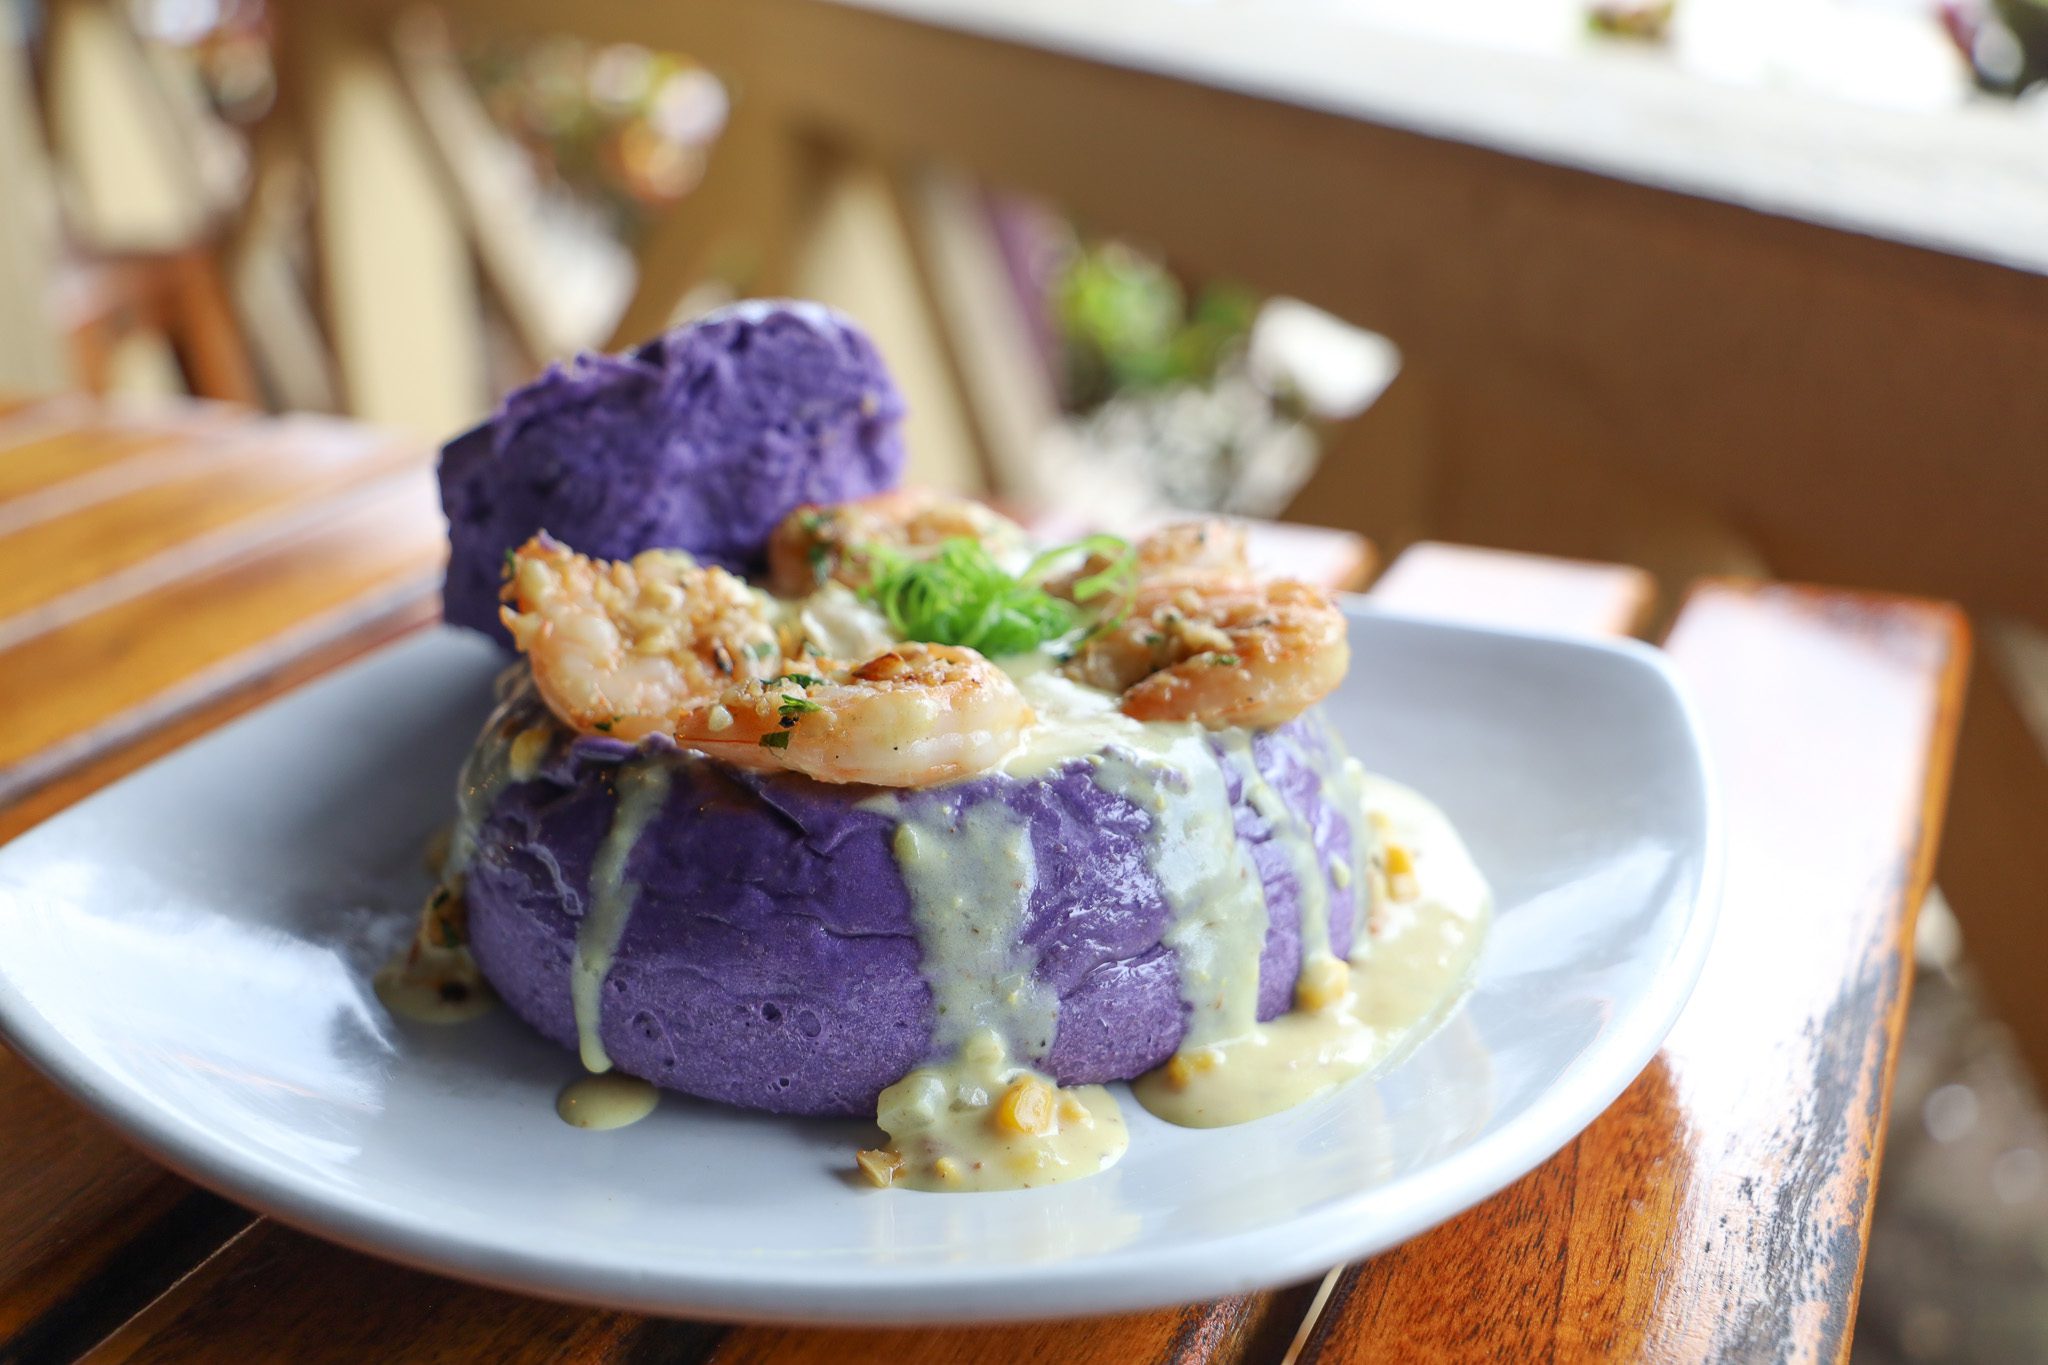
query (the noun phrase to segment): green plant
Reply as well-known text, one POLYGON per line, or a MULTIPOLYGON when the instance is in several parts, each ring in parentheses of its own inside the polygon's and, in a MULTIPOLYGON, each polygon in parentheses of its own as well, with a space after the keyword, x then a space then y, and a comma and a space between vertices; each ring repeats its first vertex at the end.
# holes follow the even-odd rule
POLYGON ((1163 265, 1123 244, 1111 242, 1078 248, 1055 284, 1053 304, 1065 352, 1069 406, 1087 412, 1117 393, 1212 383, 1221 369, 1242 350, 1256 312, 1257 300, 1247 292, 1231 286, 1207 286, 1189 303, 1181 284, 1163 265))

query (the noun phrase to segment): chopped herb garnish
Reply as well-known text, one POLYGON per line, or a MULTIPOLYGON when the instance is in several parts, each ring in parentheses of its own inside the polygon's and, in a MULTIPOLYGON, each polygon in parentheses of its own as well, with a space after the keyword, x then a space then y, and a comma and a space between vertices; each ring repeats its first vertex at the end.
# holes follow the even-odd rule
POLYGON ((1240 663, 1239 656, 1232 654, 1217 654, 1211 662, 1213 666, 1227 667, 1236 666, 1240 663))
POLYGON ((512 548, 507 548, 504 553, 503 566, 503 577, 510 578, 515 572, 517 559, 516 550, 512 548))
POLYGON ((822 680, 814 676, 801 673, 785 673, 774 679, 768 680, 772 683, 783 682, 790 682, 803 687, 816 687, 822 685, 822 680))
POLYGON ((788 747, 791 736, 787 730, 779 730, 765 734, 760 738, 759 743, 762 747, 773 749, 784 749, 788 747))
POLYGON ((747 652, 755 658, 764 659, 771 657, 775 653, 777 646, 771 641, 758 641, 746 646, 747 652))
POLYGON ((612 729, 618 717, 613 718, 595 723, 594 728, 600 732, 609 733, 612 729))
POLYGON ((946 541, 928 556, 913 556, 891 546, 862 547, 874 576, 861 595, 877 605, 902 639, 970 647, 992 657, 1021 654, 1052 641, 1104 628, 1113 619, 1120 619, 1135 577, 1135 551, 1119 537, 1093 536, 1040 553, 1019 575, 1005 571, 979 542, 964 537, 946 541), (1057 565, 1076 555, 1101 558, 1106 566, 1075 581, 1072 600, 1056 596, 1043 587, 1057 565), (1117 611, 1086 611, 1083 605, 1098 602, 1117 611))
POLYGON ((818 712, 822 709, 819 703, 806 698, 790 695, 784 695, 778 710, 786 717, 818 712))

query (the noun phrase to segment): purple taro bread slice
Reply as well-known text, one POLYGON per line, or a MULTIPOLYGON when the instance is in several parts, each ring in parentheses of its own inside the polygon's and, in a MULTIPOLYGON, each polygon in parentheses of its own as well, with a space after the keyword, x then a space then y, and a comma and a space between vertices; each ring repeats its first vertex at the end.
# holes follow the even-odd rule
MULTIPOLYGON (((874 789, 833 787, 790 775, 746 774, 691 755, 673 754, 667 797, 626 860, 625 880, 641 888, 601 992, 600 1039, 617 1069, 699 1097, 782 1113, 872 1115, 879 1091, 936 1054, 932 997, 923 977, 909 893, 891 850, 895 818, 861 803, 874 789)), ((980 802, 1002 801, 1027 824, 1038 871, 1021 936, 1061 1001, 1055 1038, 1039 1065, 1066 1085, 1132 1078, 1168 1059, 1186 1029, 1174 951, 1162 943, 1171 913, 1146 857, 1151 816, 1097 785, 1080 759, 1031 780, 989 775, 911 796, 959 811, 980 802)), ((472 950, 485 975, 516 1014, 563 1047, 577 1047, 569 978, 578 924, 590 903, 593 862, 611 824, 620 744, 560 741, 537 778, 505 787, 490 806, 466 883, 472 950)), ((1320 868, 1353 864, 1354 820, 1318 773, 1341 759, 1321 724, 1306 719, 1254 737, 1253 758, 1270 787, 1310 832, 1320 868)), ((1293 862, 1233 775, 1228 784, 1238 828, 1266 889, 1270 929, 1261 962, 1259 1018, 1288 1009, 1301 957, 1300 894, 1293 862)), ((1353 898, 1326 873, 1334 951, 1349 955, 1353 898)), ((515 699, 504 734, 545 719, 536 706, 515 699)))
POLYGON ((853 322, 819 304, 756 300, 721 310, 620 355, 581 355, 509 394, 495 416, 444 446, 438 472, 451 545, 445 592, 445 619, 510 644, 496 613, 505 553, 543 529, 595 558, 622 559, 649 548, 678 548, 742 574, 762 569, 766 536, 789 511, 802 503, 849 500, 892 488, 903 470, 902 400, 872 342, 853 322))

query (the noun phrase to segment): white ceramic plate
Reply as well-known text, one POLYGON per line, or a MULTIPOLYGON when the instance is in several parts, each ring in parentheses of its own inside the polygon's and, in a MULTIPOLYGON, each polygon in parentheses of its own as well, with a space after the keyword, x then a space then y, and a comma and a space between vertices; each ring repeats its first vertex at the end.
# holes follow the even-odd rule
POLYGON ((698 1316, 811 1321, 1003 1319, 1126 1310, 1288 1282, 1398 1242, 1480 1200, 1538 1164, 1596 1116, 1646 1064, 1688 995, 1711 935, 1718 823, 1695 724, 1660 655, 1632 644, 1578 643, 1394 619, 1352 604, 1355 669, 1331 709, 1367 766, 1416 786, 1447 808, 1497 889, 1498 915, 1468 1007, 1389 1075, 1232 1130, 1177 1130, 1129 1103, 1130 1152, 1104 1176, 1038 1190, 965 1196, 865 1190, 846 1177, 851 1151, 880 1137, 862 1122, 777 1120, 668 1096, 650 1120, 613 1133, 573 1130, 554 1117, 553 1098, 576 1064, 504 1012, 455 1028, 394 1022, 369 988, 370 973, 405 936, 425 885, 421 845, 448 816, 453 774, 485 711, 497 658, 482 641, 445 630, 415 638, 270 706, 97 795, 0 850, 0 1024, 13 1044, 63 1087, 176 1170, 247 1204, 339 1241, 416 1265, 546 1295, 698 1316))

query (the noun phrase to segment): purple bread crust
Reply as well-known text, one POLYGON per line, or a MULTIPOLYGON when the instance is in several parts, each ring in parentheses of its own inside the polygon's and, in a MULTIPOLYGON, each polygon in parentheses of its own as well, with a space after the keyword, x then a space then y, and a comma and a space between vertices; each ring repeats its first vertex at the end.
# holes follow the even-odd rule
MULTIPOLYGON (((792 776, 745 774, 690 756, 674 758, 669 795, 628 861, 626 878, 642 887, 603 991, 600 1038, 618 1069, 685 1093, 758 1109, 801 1114, 872 1114, 879 1091, 934 1055, 932 1001, 921 976, 909 894, 892 855, 893 818, 857 805, 872 789, 833 788, 792 776)), ((959 810, 980 801, 1001 800, 1028 822, 1039 874, 1022 936, 1062 999, 1056 1039, 1040 1066, 1065 1085, 1131 1078, 1167 1060, 1186 1029, 1173 950, 1160 943, 1171 915, 1145 857, 1150 816, 1097 786, 1079 760, 1039 779, 978 778, 915 797, 959 810)), ((475 959, 514 1012, 561 1046, 577 1045, 568 980, 577 923, 587 904, 592 862, 610 824, 618 747, 577 743, 534 780, 506 788, 489 813, 468 879, 469 926, 475 959)), ((1354 825, 1325 790, 1308 753, 1327 753, 1326 731, 1304 720, 1255 737, 1254 758, 1271 787, 1308 824, 1323 868, 1352 860, 1354 825)), ((1265 886, 1271 924, 1261 965, 1260 1018, 1288 1009, 1301 954, 1300 898, 1291 861, 1231 775, 1236 821, 1265 886)), ((1331 883, 1333 949, 1349 954, 1352 894, 1331 883)))
POLYGON ((853 322, 819 304, 758 300, 726 308, 619 355, 580 355, 510 394, 494 417, 447 443, 440 456, 439 479, 451 550, 445 586, 445 619, 510 644, 496 613, 504 554, 543 528, 591 557, 621 560, 648 548, 679 548, 740 573, 759 573, 768 532, 796 505, 861 498, 894 486, 903 469, 902 400, 873 344, 853 322))

